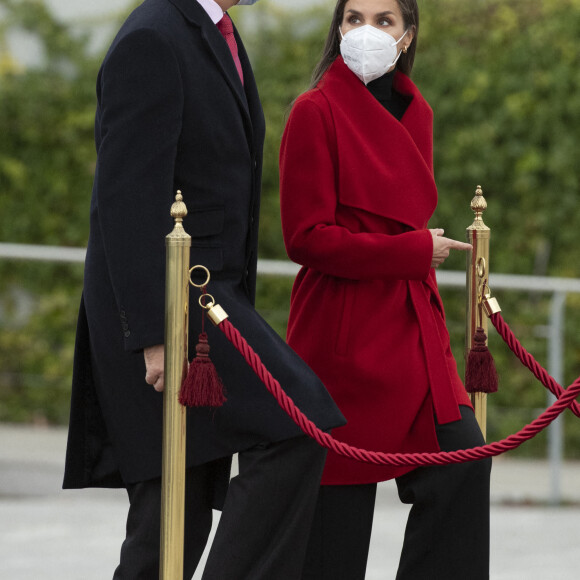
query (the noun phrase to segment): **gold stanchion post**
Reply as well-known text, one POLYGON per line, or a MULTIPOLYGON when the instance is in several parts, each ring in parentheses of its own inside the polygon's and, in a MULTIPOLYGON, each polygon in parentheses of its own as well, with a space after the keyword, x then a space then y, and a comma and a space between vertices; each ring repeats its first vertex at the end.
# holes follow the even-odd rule
POLYGON ((164 397, 161 523, 160 580, 177 580, 182 578, 183 574, 185 479, 185 461, 186 421, 185 408, 179 402, 179 392, 187 366, 187 357, 189 282, 189 267, 191 238, 182 227, 183 218, 187 215, 187 210, 182 198, 181 192, 177 192, 176 200, 171 209, 171 216, 175 219, 174 229, 166 238, 166 287, 165 310, 165 368, 164 372, 165 384, 164 397))
MULTIPOLYGON (((473 224, 467 228, 467 241, 474 247, 467 255, 467 315, 465 356, 466 366, 469 353, 474 346, 474 337, 477 327, 481 327, 487 335, 487 318, 484 314, 481 299, 485 285, 488 281, 489 275, 489 260, 490 228, 483 223, 482 214, 488 208, 481 186, 477 186, 475 197, 471 200, 471 208, 475 214, 475 218, 473 224)), ((470 394, 477 421, 485 439, 486 438, 487 412, 487 393, 476 392, 470 394)))

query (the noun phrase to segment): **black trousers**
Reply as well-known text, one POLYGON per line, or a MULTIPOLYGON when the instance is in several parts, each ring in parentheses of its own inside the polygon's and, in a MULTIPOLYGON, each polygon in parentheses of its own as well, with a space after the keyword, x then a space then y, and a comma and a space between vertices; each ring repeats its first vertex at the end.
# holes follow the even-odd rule
MULTIPOLYGON (((231 480, 222 514, 203 574, 203 580, 298 580, 301 576, 326 450, 307 437, 299 437, 276 443, 267 443, 239 453, 239 474, 231 480)), ((131 485, 128 489, 130 505, 127 521, 127 534, 121 549, 120 563, 114 574, 113 580, 159 580, 160 516, 161 478, 131 485)), ((204 466, 187 469, 184 547, 184 580, 192 578, 207 542, 212 522, 211 497, 211 471, 204 466)))
MULTIPOLYGON (((442 466, 420 467, 396 479, 399 497, 403 503, 412 504, 408 520, 396 580, 487 580, 489 576, 489 488, 491 458, 467 463, 442 466)), ((302 578, 306 580, 364 580, 368 556, 376 493, 376 483, 366 485, 322 486, 320 490, 302 578)), ((485 443, 472 410, 461 406, 462 420, 448 424, 436 426, 438 441, 443 451, 471 448, 485 443)))

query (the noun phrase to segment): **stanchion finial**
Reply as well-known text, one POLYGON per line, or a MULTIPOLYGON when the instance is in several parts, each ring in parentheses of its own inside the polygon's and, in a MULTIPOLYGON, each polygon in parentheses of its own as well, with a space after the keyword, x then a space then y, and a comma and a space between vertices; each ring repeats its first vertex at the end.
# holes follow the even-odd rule
POLYGON ((176 201, 172 204, 171 211, 171 215, 175 220, 176 222, 181 223, 188 213, 187 208, 183 200, 182 192, 178 189, 175 199, 176 201))
POLYGON ((175 202, 171 205, 170 215, 175 221, 173 230, 166 238, 168 244, 176 244, 181 245, 184 240, 189 240, 190 236, 185 231, 183 227, 183 220, 188 214, 186 204, 184 203, 182 194, 180 190, 176 191, 175 202))
POLYGON ((475 196, 471 202, 471 208, 475 215, 475 220, 473 225, 481 227, 486 225, 483 222, 483 213, 487 208, 487 202, 483 196, 483 192, 482 188, 479 184, 476 189, 475 196))

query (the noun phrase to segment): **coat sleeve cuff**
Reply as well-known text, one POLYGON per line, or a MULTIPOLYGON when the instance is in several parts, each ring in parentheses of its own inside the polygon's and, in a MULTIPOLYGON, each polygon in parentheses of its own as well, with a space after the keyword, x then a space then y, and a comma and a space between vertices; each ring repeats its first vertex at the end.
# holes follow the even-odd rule
POLYGON ((155 333, 143 335, 139 335, 136 333, 129 331, 124 331, 124 345, 125 351, 132 352, 140 352, 149 347, 164 344, 165 340, 164 334, 155 334, 155 333))
POLYGON ((393 257, 391 264, 385 263, 385 268, 384 277, 396 277, 400 279, 417 280, 425 281, 428 277, 431 270, 431 266, 433 251, 433 245, 432 236, 429 230, 417 230, 393 236, 396 240, 394 246, 390 247, 389 255, 393 257))
POLYGON ((432 269, 433 249, 433 236, 429 230, 422 230, 417 232, 420 246, 418 250, 419 261, 419 267, 422 274, 421 279, 426 281, 432 269))

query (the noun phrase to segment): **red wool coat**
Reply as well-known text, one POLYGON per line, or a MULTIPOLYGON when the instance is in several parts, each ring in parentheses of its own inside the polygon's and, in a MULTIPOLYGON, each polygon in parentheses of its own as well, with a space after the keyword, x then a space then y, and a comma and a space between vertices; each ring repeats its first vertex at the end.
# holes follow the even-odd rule
MULTIPOLYGON (((293 288, 287 341, 321 378, 349 423, 332 431, 336 438, 361 448, 391 452, 438 451, 433 413, 441 424, 461 419, 458 405, 471 405, 451 353, 443 309, 432 264, 432 237, 426 226, 438 202, 432 162, 432 110, 409 78, 398 72, 393 85, 401 93, 413 97, 401 123, 386 111, 338 56, 317 87, 301 96, 293 108, 283 137, 280 156, 282 225, 288 256, 302 266, 293 288)), ((357 484, 388 480, 410 470, 360 463, 329 452, 322 484, 357 484)))

